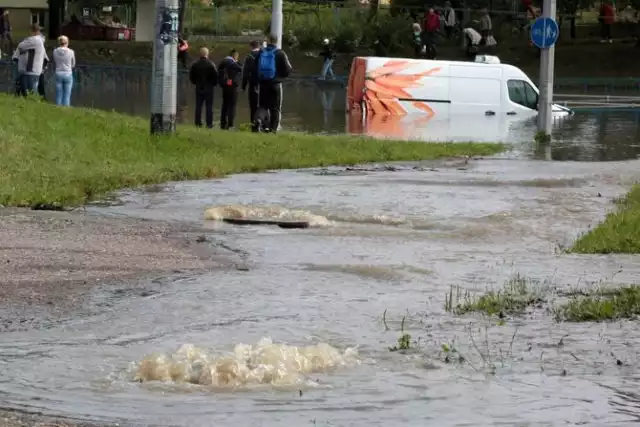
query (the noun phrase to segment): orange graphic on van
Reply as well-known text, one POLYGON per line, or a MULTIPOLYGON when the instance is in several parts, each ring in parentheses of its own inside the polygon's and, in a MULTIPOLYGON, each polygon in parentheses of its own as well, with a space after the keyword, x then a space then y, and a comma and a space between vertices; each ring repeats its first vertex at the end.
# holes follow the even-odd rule
MULTIPOLYGON (((421 87, 420 86, 419 80, 440 71, 440 67, 434 68, 421 73, 411 74, 396 74, 411 67, 415 63, 405 60, 391 60, 386 62, 383 66, 376 68, 365 75, 364 82, 365 93, 363 99, 367 108, 367 111, 374 115, 406 115, 407 112, 398 99, 409 100, 413 97, 406 89, 421 87)), ((412 102, 413 106, 425 112, 430 116, 434 115, 434 111, 424 102, 412 102)))
POLYGON ((363 133, 371 136, 380 137, 392 138, 400 140, 410 140, 413 132, 423 127, 432 119, 433 115, 420 116, 413 120, 407 120, 406 116, 390 115, 374 115, 365 119, 363 126, 359 129, 354 126, 349 130, 353 133, 363 133))

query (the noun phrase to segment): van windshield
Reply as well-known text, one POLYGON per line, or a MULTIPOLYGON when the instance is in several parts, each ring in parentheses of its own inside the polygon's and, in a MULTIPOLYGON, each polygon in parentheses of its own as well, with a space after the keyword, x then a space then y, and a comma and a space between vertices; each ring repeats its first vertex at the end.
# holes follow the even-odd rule
POLYGON ((507 84, 508 86, 509 99, 515 103, 531 109, 536 110, 538 102, 538 95, 531 85, 527 82, 522 80, 508 80, 507 84))

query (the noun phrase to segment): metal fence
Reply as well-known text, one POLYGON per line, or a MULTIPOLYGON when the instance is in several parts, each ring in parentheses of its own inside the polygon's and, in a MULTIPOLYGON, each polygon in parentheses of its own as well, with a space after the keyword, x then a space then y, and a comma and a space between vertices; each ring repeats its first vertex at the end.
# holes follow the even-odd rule
MULTIPOLYGON (((185 27, 191 34, 217 36, 249 36, 263 34, 269 26, 271 14, 271 8, 262 6, 223 6, 217 7, 195 6, 187 9, 185 16, 185 27)), ((303 5, 295 4, 285 4, 284 13, 285 20, 284 24, 285 30, 300 31, 322 28, 338 29, 346 25, 352 25, 357 22, 364 22, 369 13, 370 8, 366 6, 351 6, 339 7, 322 4, 314 5, 303 5)), ((515 2, 502 2, 491 10, 491 14, 495 27, 506 23, 516 28, 520 20, 525 19, 524 14, 519 7, 520 1, 515 2)), ((597 24, 597 12, 591 11, 578 11, 575 15, 577 25, 597 24)), ((459 21, 479 18, 479 9, 455 9, 459 21)), ((419 14, 424 13, 424 7, 417 8, 403 8, 404 12, 419 14)), ((380 5, 379 14, 388 14, 391 10, 390 6, 380 5)), ((560 13, 559 17, 562 22, 574 16, 560 13)), ((628 19, 634 19, 635 13, 628 19)))
MULTIPOLYGON (((74 85, 94 90, 98 93, 125 91, 135 87, 145 91, 151 83, 151 67, 118 65, 78 65, 74 72, 74 85)), ((570 90, 575 94, 580 92, 585 93, 629 93, 640 92, 640 78, 633 78, 560 78, 555 80, 555 88, 570 90)), ((0 83, 6 91, 14 91, 15 72, 14 66, 10 61, 0 61, 0 83)), ((311 84, 318 84, 315 77, 298 75, 291 78, 291 83, 304 85, 311 84)), ((187 72, 180 72, 180 84, 189 87, 187 72)), ((334 86, 339 87, 344 85, 343 79, 338 79, 335 83, 325 82, 319 82, 324 86, 334 86)), ((52 69, 48 69, 46 76, 48 85, 53 84, 54 73, 52 69)))

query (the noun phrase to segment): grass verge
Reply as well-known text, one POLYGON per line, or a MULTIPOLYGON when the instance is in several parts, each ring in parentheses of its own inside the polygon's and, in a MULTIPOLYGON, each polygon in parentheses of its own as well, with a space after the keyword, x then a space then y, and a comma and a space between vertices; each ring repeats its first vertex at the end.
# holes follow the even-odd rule
POLYGON ((445 296, 445 311, 458 315, 462 315, 472 313, 480 313, 492 316, 496 315, 502 317, 507 315, 520 314, 530 307, 538 305, 544 302, 536 288, 540 284, 520 275, 515 275, 506 282, 501 290, 497 291, 490 291, 480 296, 473 296, 467 291, 462 291, 458 288, 450 290, 449 294, 445 296))
POLYGON ((149 135, 149 120, 114 113, 80 108, 61 108, 41 102, 0 94, 0 115, 4 118, 0 134, 0 205, 35 207, 60 207, 81 204, 117 189, 177 180, 210 178, 235 173, 256 172, 265 170, 353 164, 368 162, 421 160, 468 155, 489 155, 505 149, 502 144, 472 143, 430 143, 382 141, 350 136, 325 136, 296 133, 281 133, 275 135, 200 129, 184 125, 174 136, 154 137, 149 135))
POLYGON ((635 185, 626 197, 617 202, 618 210, 607 215, 604 221, 596 227, 583 235, 578 239, 570 250, 575 253, 594 254, 625 253, 640 253, 640 185, 635 185))
POLYGON ((557 307, 555 311, 557 321, 579 322, 601 321, 633 318, 640 315, 640 286, 636 285, 631 285, 614 289, 606 289, 586 295, 576 295, 571 297, 569 301, 557 307))

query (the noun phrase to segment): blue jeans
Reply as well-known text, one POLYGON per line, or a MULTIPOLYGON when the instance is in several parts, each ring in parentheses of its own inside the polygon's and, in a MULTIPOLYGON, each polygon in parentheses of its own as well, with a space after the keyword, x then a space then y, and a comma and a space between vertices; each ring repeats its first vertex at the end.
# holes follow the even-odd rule
POLYGON ((22 94, 26 96, 26 94, 31 93, 37 93, 39 79, 39 75, 35 75, 21 74, 20 76, 21 90, 22 94))
POLYGON ((336 77, 332 69, 333 59, 326 59, 323 64, 321 74, 321 79, 325 79, 329 74, 332 79, 336 77))
POLYGON ((63 73, 56 73, 56 105, 70 106, 70 102, 72 89, 73 85, 73 74, 63 73))

